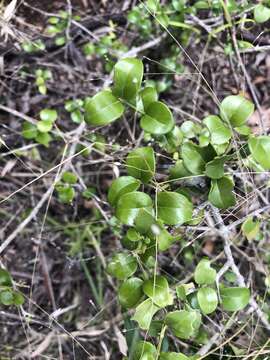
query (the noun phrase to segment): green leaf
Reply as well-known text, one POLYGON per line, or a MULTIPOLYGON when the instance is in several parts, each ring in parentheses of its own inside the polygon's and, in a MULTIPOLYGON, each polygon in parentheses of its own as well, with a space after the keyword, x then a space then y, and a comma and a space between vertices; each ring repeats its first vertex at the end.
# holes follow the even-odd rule
POLYGON ((181 150, 181 155, 184 162, 185 167, 187 168, 189 172, 195 175, 199 175, 203 173, 205 169, 205 165, 214 158, 216 154, 214 150, 211 146, 203 147, 201 147, 189 141, 183 144, 181 150))
POLYGON ((225 311, 233 311, 231 312, 238 311, 244 309, 249 302, 250 300, 250 292, 248 288, 242 287, 228 287, 226 288, 222 288, 220 289, 220 293, 222 305, 225 311))
POLYGON ((98 126, 106 125, 116 120, 121 117, 124 111, 124 107, 120 101, 114 96, 110 90, 103 90, 91 98, 86 100, 85 105, 85 120, 88 124, 98 126))
POLYGON ((143 64, 141 60, 134 58, 126 58, 118 61, 114 67, 114 84, 113 91, 114 95, 123 99, 129 102, 133 102, 136 98, 137 93, 140 89, 143 76, 143 64))
POLYGON ((2 268, 0 268, 0 287, 5 286, 12 286, 12 280, 10 275, 9 272, 2 268))
POLYGON ((155 173, 155 155, 153 149, 150 147, 142 147, 134 150, 129 153, 126 160, 126 165, 127 171, 129 175, 140 180, 144 183, 150 182, 155 173))
POLYGON ((270 151, 270 136, 266 136, 262 135, 262 136, 255 137, 251 137, 248 142, 248 145, 253 158, 266 170, 270 170, 270 155, 269 157, 270 151))
POLYGON ((80 124, 83 120, 83 116, 80 110, 81 109, 77 109, 71 112, 71 120, 75 123, 80 124))
POLYGON ((123 253, 119 253, 114 255, 111 259, 107 267, 107 271, 110 275, 115 277, 120 280, 124 280, 131 276, 136 272, 137 268, 137 260, 132 254, 124 252, 123 253))
POLYGON ((196 136, 198 128, 194 122, 190 121, 185 121, 181 126, 181 130, 184 135, 184 137, 188 138, 192 138, 196 136))
POLYGON ((2 303, 4 305, 9 306, 7 305, 12 305, 13 303, 14 298, 13 297, 13 292, 10 290, 5 290, 0 292, 0 303, 2 303))
POLYGON ((205 169, 205 175, 213 179, 219 179, 223 177, 224 175, 224 164, 226 157, 218 157, 213 160, 207 163, 205 169))
POLYGON ((133 226, 140 210, 143 210, 151 215, 153 210, 152 205, 152 200, 149 195, 142 192, 132 192, 124 194, 120 197, 117 203, 116 210, 116 217, 124 224, 128 225, 133 226))
POLYGON ((41 120, 43 121, 38 121, 37 123, 37 127, 38 131, 40 131, 42 133, 47 133, 52 129, 53 123, 49 120, 41 120))
POLYGON ((256 239, 257 236, 260 230, 260 222, 258 221, 253 221, 253 219, 254 218, 250 217, 248 218, 247 218, 243 224, 242 223, 241 229, 245 237, 250 241, 256 239))
POLYGON ((37 135, 37 129, 36 125, 30 123, 26 121, 25 121, 22 126, 22 136, 26 139, 35 139, 37 135))
POLYGON ((143 357, 144 354, 152 355, 154 360, 156 356, 156 349, 154 345, 149 342, 141 340, 136 343, 136 344, 133 355, 132 360, 148 360, 148 359, 143 357))
POLYGON ((169 285, 167 279, 163 276, 157 276, 145 281, 143 285, 143 292, 150 298, 151 298, 154 304, 162 308, 173 304, 173 297, 170 291, 169 285))
POLYGON ((215 290, 209 287, 203 287, 205 288, 201 288, 198 290, 197 297, 200 308, 204 314, 209 314, 215 311, 217 307, 218 303, 218 299, 217 294, 215 290))
POLYGON ((213 179, 211 182, 211 188, 208 196, 208 200, 209 200, 211 204, 218 208, 225 209, 235 205, 236 201, 235 196, 233 193, 234 185, 233 181, 228 177, 225 176, 221 178, 216 180, 213 179))
POLYGON ((24 298, 22 294, 16 291, 14 291, 13 294, 13 301, 14 305, 19 306, 23 305, 24 301, 24 298))
POLYGON ((65 171, 62 175, 61 179, 62 179, 63 182, 70 184, 75 184, 78 180, 77 175, 69 171, 65 171))
POLYGON ((56 121, 58 114, 57 116, 57 111, 53 109, 43 109, 42 111, 41 109, 40 115, 40 119, 43 121, 48 121, 52 122, 56 121))
POLYGON ((267 7, 262 4, 259 4, 255 6, 254 11, 254 18, 257 23, 263 23, 269 20, 270 18, 270 8, 267 7))
POLYGON ((136 191, 140 186, 140 181, 130 176, 122 176, 112 181, 108 194, 108 199, 109 203, 113 206, 115 206, 119 198, 123 195, 130 192, 136 191))
POLYGON ((165 134, 169 132, 173 129, 174 125, 174 119, 172 114, 170 110, 163 102, 157 101, 152 103, 148 105, 145 115, 141 118, 140 125, 142 129, 152 134, 158 135, 165 134))
POLYGON ((143 282, 144 281, 139 278, 135 277, 132 277, 124 282, 120 287, 118 291, 118 296, 120 304, 126 309, 135 307, 142 297, 143 295, 142 286, 143 282))
POLYGON ((158 245, 160 251, 165 251, 170 248, 171 245, 176 241, 176 237, 172 236, 163 226, 159 226, 159 231, 156 237, 158 245))
POLYGON ((198 330, 200 326, 201 322, 201 316, 199 312, 195 310, 188 311, 186 310, 181 310, 177 311, 171 312, 166 316, 165 321, 166 323, 174 335, 182 339, 189 339, 189 338, 194 336, 198 330))
POLYGON ((182 159, 178 160, 177 160, 174 166, 170 168, 170 174, 169 179, 180 179, 184 177, 188 177, 192 175, 186 168, 182 159))
POLYGON ((220 112, 221 116, 225 121, 229 121, 233 127, 238 127, 244 124, 254 111, 254 104, 240 95, 230 95, 225 98, 221 103, 220 108, 220 112))
POLYGON ((207 259, 202 259, 198 264, 196 267, 194 277, 196 283, 200 285, 205 285, 203 284, 209 285, 214 283, 216 279, 216 270, 212 268, 209 260, 207 259))
POLYGON ((171 352, 167 353, 164 352, 160 354, 160 356, 159 360, 188 360, 188 357, 181 353, 179 353, 171 352))
POLYGON ((48 147, 50 142, 52 139, 52 138, 49 133, 45 133, 39 132, 38 133, 35 139, 37 142, 47 147, 48 147))
POLYGON ((145 113, 149 105, 153 103, 158 101, 158 95, 156 89, 153 87, 149 86, 145 88, 140 93, 143 104, 144 109, 145 113))
POLYGON ((65 203, 71 203, 75 196, 75 192, 73 188, 71 187, 58 186, 57 189, 57 191, 60 202, 65 203))
POLYGON ((180 225, 192 219, 193 206, 191 202, 184 196, 178 193, 174 192, 160 192, 157 196, 157 206, 158 216, 165 224, 172 225, 180 225))
POLYGON ((137 231, 141 234, 146 234, 150 231, 151 227, 155 222, 155 219, 153 215, 153 212, 146 211, 145 209, 140 209, 136 217, 135 222, 135 227, 137 231))
POLYGON ((210 140, 213 145, 220 145, 229 142, 232 136, 232 132, 221 120, 218 116, 211 115, 206 117, 203 121, 203 122, 207 127, 209 131, 211 136, 211 140, 210 140))
POLYGON ((148 330, 150 326, 152 319, 155 314, 159 309, 153 302, 149 297, 148 299, 144 301, 138 306, 137 307, 134 315, 131 319, 137 322, 138 322, 139 327, 144 330, 148 330))

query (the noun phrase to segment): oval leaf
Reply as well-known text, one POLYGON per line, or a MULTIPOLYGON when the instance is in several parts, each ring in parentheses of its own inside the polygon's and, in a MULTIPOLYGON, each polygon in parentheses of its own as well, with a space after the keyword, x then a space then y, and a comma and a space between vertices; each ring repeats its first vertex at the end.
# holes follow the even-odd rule
POLYGON ((142 209, 150 214, 152 213, 152 200, 149 195, 142 192, 132 192, 124 194, 120 197, 117 203, 116 212, 116 217, 124 224, 132 226, 135 222, 136 218, 142 209))
POLYGON ((120 101, 113 95, 111 91, 107 90, 103 90, 95 95, 95 96, 87 100, 85 104, 85 121, 92 125, 99 126, 106 125, 116 120, 121 117, 124 111, 124 107, 120 101))
POLYGON ((162 276, 157 276, 145 281, 143 285, 143 292, 150 298, 151 298, 155 305, 159 306, 160 307, 165 307, 169 305, 172 305, 173 301, 173 298, 171 293, 170 290, 168 282, 166 278, 162 276))
POLYGON ((253 158, 266 170, 270 170, 270 155, 269 157, 270 151, 270 137, 268 136, 260 136, 256 137, 251 137, 248 142, 249 148, 253 158))
POLYGON ((118 292, 118 296, 120 304, 125 308, 131 308, 135 307, 140 300, 143 294, 142 288, 143 282, 144 281, 139 278, 133 277, 123 283, 120 287, 118 292))
POLYGON ((159 309, 153 302, 149 297, 148 299, 144 301, 138 306, 137 307, 134 315, 131 319, 137 322, 138 322, 139 327, 144 330, 148 330, 150 326, 152 319, 154 315, 159 309))
POLYGON ((203 122, 207 127, 210 133, 211 137, 211 143, 214 145, 218 145, 226 143, 231 139, 232 135, 232 131, 226 126, 225 125, 218 116, 211 115, 206 117, 203 121, 203 122))
POLYGON ((140 184, 140 181, 130 176, 122 176, 112 181, 108 194, 108 199, 109 203, 113 206, 115 206, 119 198, 123 195, 127 193, 135 191, 139 188, 140 184))
POLYGON ((212 205, 213 205, 218 208, 225 209, 235 205, 236 201, 235 196, 232 191, 233 191, 234 185, 233 181, 228 177, 227 178, 226 176, 219 179, 211 181, 211 188, 209 193, 208 198, 212 205))
POLYGON ((226 158, 224 157, 218 157, 213 160, 207 163, 205 169, 205 175, 213 179, 218 179, 223 177, 224 175, 224 163, 226 158))
POLYGON ((152 134, 158 135, 165 134, 169 132, 173 129, 174 123, 173 115, 167 106, 161 102, 157 101, 152 103, 147 107, 146 114, 141 118, 140 125, 142 129, 152 134))
POLYGON ((233 127, 238 127, 244 124, 254 111, 254 104, 240 95, 233 95, 226 97, 221 103, 220 108, 220 112, 221 116, 225 121, 229 121, 233 127))
POLYGON ((201 288, 198 290, 197 297, 200 308, 204 314, 209 314, 215 311, 217 307, 218 303, 218 299, 216 291, 214 289, 207 287, 203 288, 201 288))
POLYGON ((126 166, 128 174, 140 180, 144 183, 146 183, 150 181, 154 175, 155 171, 155 155, 153 149, 149 147, 141 147, 131 151, 127 157, 126 162, 126 166))
POLYGON ((143 104, 144 109, 145 113, 149 105, 153 103, 153 102, 157 102, 158 99, 158 95, 156 89, 153 87, 149 86, 145 88, 140 93, 143 104))
POLYGON ((114 95, 123 99, 129 102, 133 102, 134 101, 139 90, 140 89, 143 76, 143 64, 141 60, 134 58, 126 58, 118 61, 114 67, 114 84, 113 91, 114 95))
POLYGON ((178 311, 175 311, 170 313, 166 316, 165 321, 168 326, 174 335, 182 339, 188 339, 196 334, 196 333, 200 326, 201 322, 201 316, 199 312, 195 310, 188 311, 186 310, 182 310, 178 311))
POLYGON ((193 206, 191 202, 184 196, 178 193, 174 192, 160 192, 157 196, 157 204, 158 216, 165 224, 172 225, 180 225, 192 219, 193 206))
POLYGON ((229 287, 227 288, 221 288, 220 290, 220 294, 223 308, 227 311, 238 311, 243 309, 249 303, 250 297, 250 292, 248 288, 242 287, 229 287))
POLYGON ((111 275, 115 277, 120 280, 124 280, 131 276, 136 272, 137 268, 137 261, 135 257, 132 254, 128 253, 118 253, 113 256, 109 263, 107 267, 107 272, 111 275))
POLYGON ((183 160, 185 166, 191 174, 198 175, 203 174, 205 167, 206 163, 212 160, 216 155, 214 149, 210 146, 205 147, 201 147, 195 144, 190 141, 186 141, 182 146, 181 151, 181 156, 183 160))
MULTIPOLYGON (((142 360, 143 355, 145 354, 152 355, 154 360, 155 356, 156 358, 156 349, 154 345, 153 345, 149 342, 141 340, 137 342, 134 351, 132 360, 142 360)), ((146 359, 148 360, 147 357, 146 359)))
POLYGON ((188 360, 188 357, 181 353, 169 352, 171 353, 161 353, 160 356, 159 360, 188 360))
POLYGON ((198 264, 196 267, 194 277, 196 283, 200 285, 201 285, 208 284, 206 285, 212 284, 215 282, 216 278, 216 270, 212 268, 209 260, 207 259, 202 259, 198 264))

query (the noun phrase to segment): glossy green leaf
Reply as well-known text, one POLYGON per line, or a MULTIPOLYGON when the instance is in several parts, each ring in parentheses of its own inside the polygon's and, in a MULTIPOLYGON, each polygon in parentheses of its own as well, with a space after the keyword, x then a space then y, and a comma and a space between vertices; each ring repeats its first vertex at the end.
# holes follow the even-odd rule
POLYGON ((137 342, 135 347, 132 360, 147 360, 149 359, 144 359, 143 356, 145 354, 152 355, 154 360, 156 356, 156 349, 154 345, 149 342, 141 340, 137 342))
POLYGON ((36 125, 30 123, 26 121, 25 121, 22 126, 22 136, 26 139, 35 139, 37 135, 37 129, 36 125))
POLYGON ((10 275, 9 272, 2 268, 0 268, 0 287, 5 286, 12 286, 12 280, 10 275))
POLYGON ((13 293, 11 290, 5 290, 0 292, 0 303, 2 303, 4 305, 9 306, 7 305, 12 305, 14 300, 13 293))
POLYGON ((114 255, 109 262, 108 266, 107 267, 107 271, 110 275, 115 277, 120 280, 124 280, 131 276, 136 272, 137 268, 137 261, 135 257, 131 254, 126 252, 122 252, 124 253, 119 253, 114 255))
POLYGON ((65 171, 62 175, 61 179, 62 179, 63 182, 70 184, 75 184, 78 180, 77 175, 69 171, 65 171))
POLYGON ((206 117, 203 121, 203 122, 207 127, 210 133, 211 139, 212 140, 210 140, 212 144, 217 145, 223 144, 229 142, 232 136, 232 132, 222 121, 218 116, 211 115, 206 117))
POLYGON ((75 191, 72 187, 58 186, 57 189, 58 196, 59 200, 63 203, 71 203, 75 196, 75 191))
POLYGON ((71 120, 75 123, 80 124, 84 119, 83 115, 80 110, 81 109, 75 109, 75 110, 71 112, 71 120))
POLYGON ((174 192, 160 192, 157 196, 157 206, 158 216, 165 224, 172 225, 180 225, 192 219, 193 206, 191 202, 184 196, 178 193, 174 192))
POLYGON ((182 144, 183 139, 183 135, 179 127, 178 126, 174 126, 172 130, 169 133, 165 134, 164 141, 165 142, 161 144, 168 153, 172 153, 178 151, 179 146, 182 144))
POLYGON ((157 276, 145 281, 143 285, 143 292, 150 298, 151 298, 154 304, 162 308, 173 304, 173 297, 171 293, 167 279, 163 276, 157 276))
POLYGON ((250 241, 256 239, 257 235, 259 234, 260 228, 260 222, 258 221, 253 221, 253 219, 254 218, 251 217, 247 218, 243 224, 242 223, 241 229, 245 237, 250 241))
POLYGON ((185 138, 191 138, 195 137, 198 131, 198 128, 194 122, 190 121, 185 121, 181 126, 181 128, 180 128, 185 138))
POLYGON ((53 109, 43 109, 42 111, 41 109, 40 115, 40 119, 43 121, 48 121, 53 123, 57 118, 58 114, 57 116, 57 111, 53 109))
POLYGON ((202 259, 198 264, 196 267, 194 277, 196 283, 200 285, 205 285, 203 284, 209 285, 214 283, 216 279, 216 270, 211 267, 211 264, 209 260, 207 259, 202 259))
POLYGON ((254 18, 257 23, 263 23, 269 20, 270 18, 270 8, 265 6, 261 3, 261 4, 256 5, 254 9, 254 18))
POLYGON ((166 323, 174 335, 182 339, 189 339, 189 338, 194 336, 198 330, 200 326, 201 322, 201 316, 199 312, 195 310, 189 310, 191 311, 184 310, 180 310, 178 311, 171 312, 166 316, 165 321, 166 323))
POLYGON ((115 206, 119 198, 123 195, 130 192, 136 191, 140 186, 140 181, 130 176, 122 176, 112 181, 108 194, 108 199, 109 203, 113 206, 115 206))
POLYGON ((114 84, 113 91, 114 95, 123 99, 129 102, 133 102, 135 99, 137 94, 140 89, 143 76, 143 64, 141 60, 134 58, 126 58, 118 61, 114 67, 114 84))
POLYGON ((53 123, 49 120, 41 120, 43 121, 38 121, 37 123, 37 127, 38 131, 43 132, 41 133, 46 133, 50 131, 52 129, 53 123))
POLYGON ((204 314, 209 314, 215 311, 217 307, 218 303, 218 299, 217 294, 215 290, 209 287, 203 287, 205 288, 201 288, 198 290, 197 297, 200 308, 204 314))
POLYGON ((13 294, 13 301, 14 305, 19 306, 23 305, 24 301, 24 298, 22 294, 16 291, 14 291, 13 294))
POLYGON ((229 121, 233 127, 238 127, 244 124, 254 111, 254 104, 240 95, 230 95, 225 98, 221 103, 220 108, 220 112, 221 116, 225 121, 229 121))
POLYGON ((144 210, 150 214, 152 213, 152 200, 150 196, 142 192, 132 192, 124 194, 120 197, 117 203, 116 210, 116 217, 124 224, 128 225, 133 226, 140 210, 144 210))
POLYGON ((147 107, 146 114, 141 118, 140 125, 142 129, 152 134, 159 135, 169 133, 173 129, 174 125, 174 119, 172 114, 170 110, 163 102, 158 101, 152 103, 147 107))
POLYGON ((211 188, 208 196, 208 200, 209 200, 211 204, 218 208, 225 209, 235 205, 236 201, 235 196, 233 193, 234 185, 233 181, 228 177, 225 176, 221 178, 216 180, 214 178, 211 182, 211 188))
POLYGON ((98 126, 106 125, 116 120, 121 117, 124 111, 124 107, 120 101, 113 95, 111 91, 107 90, 103 90, 95 95, 95 96, 87 100, 85 104, 85 121, 91 125, 98 126))
POLYGON ((145 113, 149 105, 153 103, 158 101, 158 95, 156 89, 153 87, 149 86, 145 88, 140 93, 143 104, 144 109, 145 113))
POLYGON ((195 175, 199 175, 203 173, 205 169, 205 165, 214 158, 216 154, 214 150, 211 146, 203 147, 201 147, 189 141, 183 144, 181 150, 181 156, 184 162, 185 167, 187 168, 189 172, 195 175))
POLYGON ((155 314, 160 308, 156 306, 150 298, 148 298, 148 299, 144 301, 138 306, 137 307, 134 315, 131 319, 137 322, 138 322, 139 327, 144 330, 148 330, 150 326, 152 319, 155 314))
POLYGON ((50 142, 52 139, 52 138, 49 133, 45 133, 39 132, 38 133, 35 139, 37 142, 47 147, 48 147, 50 142))
POLYGON ((118 296, 120 304, 126 309, 135 307, 142 297, 143 295, 142 286, 144 281, 139 278, 135 277, 132 277, 125 281, 120 287, 118 292, 118 296))
POLYGON ((146 211, 145 209, 140 209, 137 215, 135 220, 134 225, 137 231, 141 234, 146 234, 151 230, 151 226, 155 223, 155 220, 153 212, 146 211))
POLYGON ((180 179, 184 177, 190 177, 192 174, 188 171, 184 165, 184 163, 182 159, 176 161, 175 165, 170 168, 170 174, 169 179, 180 179))
POLYGON ((205 169, 205 175, 213 179, 219 179, 223 177, 224 175, 224 163, 226 158, 224 157, 218 157, 213 160, 207 163, 205 169))
POLYGON ((229 287, 227 288, 221 288, 220 291, 221 300, 223 308, 226 311, 238 311, 244 309, 249 302, 250 300, 250 292, 248 288, 242 287, 229 287))
POLYGON ((264 135, 256 137, 251 137, 248 142, 249 148, 253 158, 266 170, 270 170, 270 136, 267 136, 264 135))
POLYGON ((142 147, 134 150, 129 153, 126 160, 126 165, 127 171, 129 175, 140 180, 144 183, 150 182, 155 173, 155 155, 153 149, 150 147, 142 147))
POLYGON ((159 231, 156 237, 158 244, 159 250, 161 251, 165 251, 170 248, 171 245, 176 241, 176 237, 172 236, 163 226, 159 228, 159 231))
POLYGON ((171 352, 167 353, 164 352, 160 354, 160 356, 159 360, 188 360, 188 357, 181 353, 179 353, 171 352))

